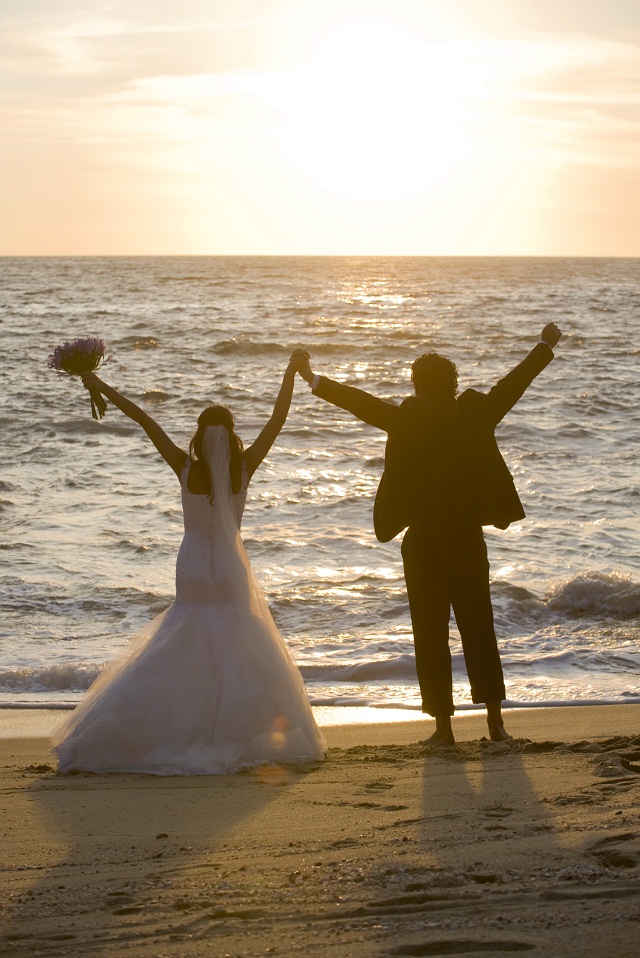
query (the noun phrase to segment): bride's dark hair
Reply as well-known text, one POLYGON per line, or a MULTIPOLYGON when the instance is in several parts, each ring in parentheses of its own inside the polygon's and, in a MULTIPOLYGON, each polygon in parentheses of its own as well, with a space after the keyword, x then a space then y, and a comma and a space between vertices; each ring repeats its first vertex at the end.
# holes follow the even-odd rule
POLYGON ((213 405, 205 409, 198 418, 198 428, 191 441, 189 447, 190 458, 194 461, 203 460, 202 445, 206 426, 223 425, 229 434, 230 458, 230 474, 232 490, 234 494, 239 492, 241 487, 243 443, 234 430, 234 418, 231 412, 225 405, 213 405))

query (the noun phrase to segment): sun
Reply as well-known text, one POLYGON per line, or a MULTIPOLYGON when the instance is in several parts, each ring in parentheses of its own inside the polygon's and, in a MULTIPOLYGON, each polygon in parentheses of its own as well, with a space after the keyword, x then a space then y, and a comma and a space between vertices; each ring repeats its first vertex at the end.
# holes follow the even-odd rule
POLYGON ((274 133, 281 157, 291 166, 318 180, 329 191, 353 198, 384 200, 409 196, 433 187, 455 165, 474 153, 469 133, 473 121, 466 102, 477 96, 483 79, 482 69, 463 45, 424 42, 393 22, 357 22, 341 28, 322 42, 313 61, 280 77, 280 82, 269 91, 281 120, 274 133))

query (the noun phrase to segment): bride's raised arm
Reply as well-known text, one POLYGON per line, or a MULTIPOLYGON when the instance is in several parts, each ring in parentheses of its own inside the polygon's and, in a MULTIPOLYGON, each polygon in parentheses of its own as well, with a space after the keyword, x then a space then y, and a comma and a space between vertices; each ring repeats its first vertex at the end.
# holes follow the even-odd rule
POLYGON ((184 466, 187 454, 173 443, 158 423, 142 409, 111 386, 103 381, 93 372, 82 374, 83 385, 88 389, 96 389, 129 418, 141 426, 162 457, 178 476, 184 466))
POLYGON ((282 383, 270 418, 254 442, 243 453, 249 476, 255 472, 269 451, 286 420, 290 406, 297 372, 304 362, 308 361, 309 353, 303 349, 296 349, 292 353, 283 377, 282 383))

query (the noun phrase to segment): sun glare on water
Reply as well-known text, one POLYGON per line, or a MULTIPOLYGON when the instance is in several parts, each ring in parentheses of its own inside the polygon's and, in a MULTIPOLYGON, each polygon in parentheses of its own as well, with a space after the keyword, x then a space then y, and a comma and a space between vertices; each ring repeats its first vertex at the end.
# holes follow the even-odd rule
POLYGON ((481 91, 484 74, 481 65, 473 61, 468 48, 450 43, 431 43, 415 38, 397 25, 377 22, 344 26, 319 45, 315 58, 304 66, 279 77, 266 94, 283 118, 276 133, 283 158, 292 166, 320 181, 327 190, 353 198, 380 200, 409 196, 431 187, 454 166, 474 153, 469 131, 472 117, 465 103, 481 91))

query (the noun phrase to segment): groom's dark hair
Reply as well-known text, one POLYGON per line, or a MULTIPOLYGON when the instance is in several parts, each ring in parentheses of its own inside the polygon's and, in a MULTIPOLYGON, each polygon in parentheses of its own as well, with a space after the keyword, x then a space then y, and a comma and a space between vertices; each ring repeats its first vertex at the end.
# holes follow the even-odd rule
POLYGON ((412 363, 411 379, 415 387, 419 388, 420 393, 436 401, 455 399, 458 383, 457 366, 449 359, 434 352, 423 354, 412 363))

